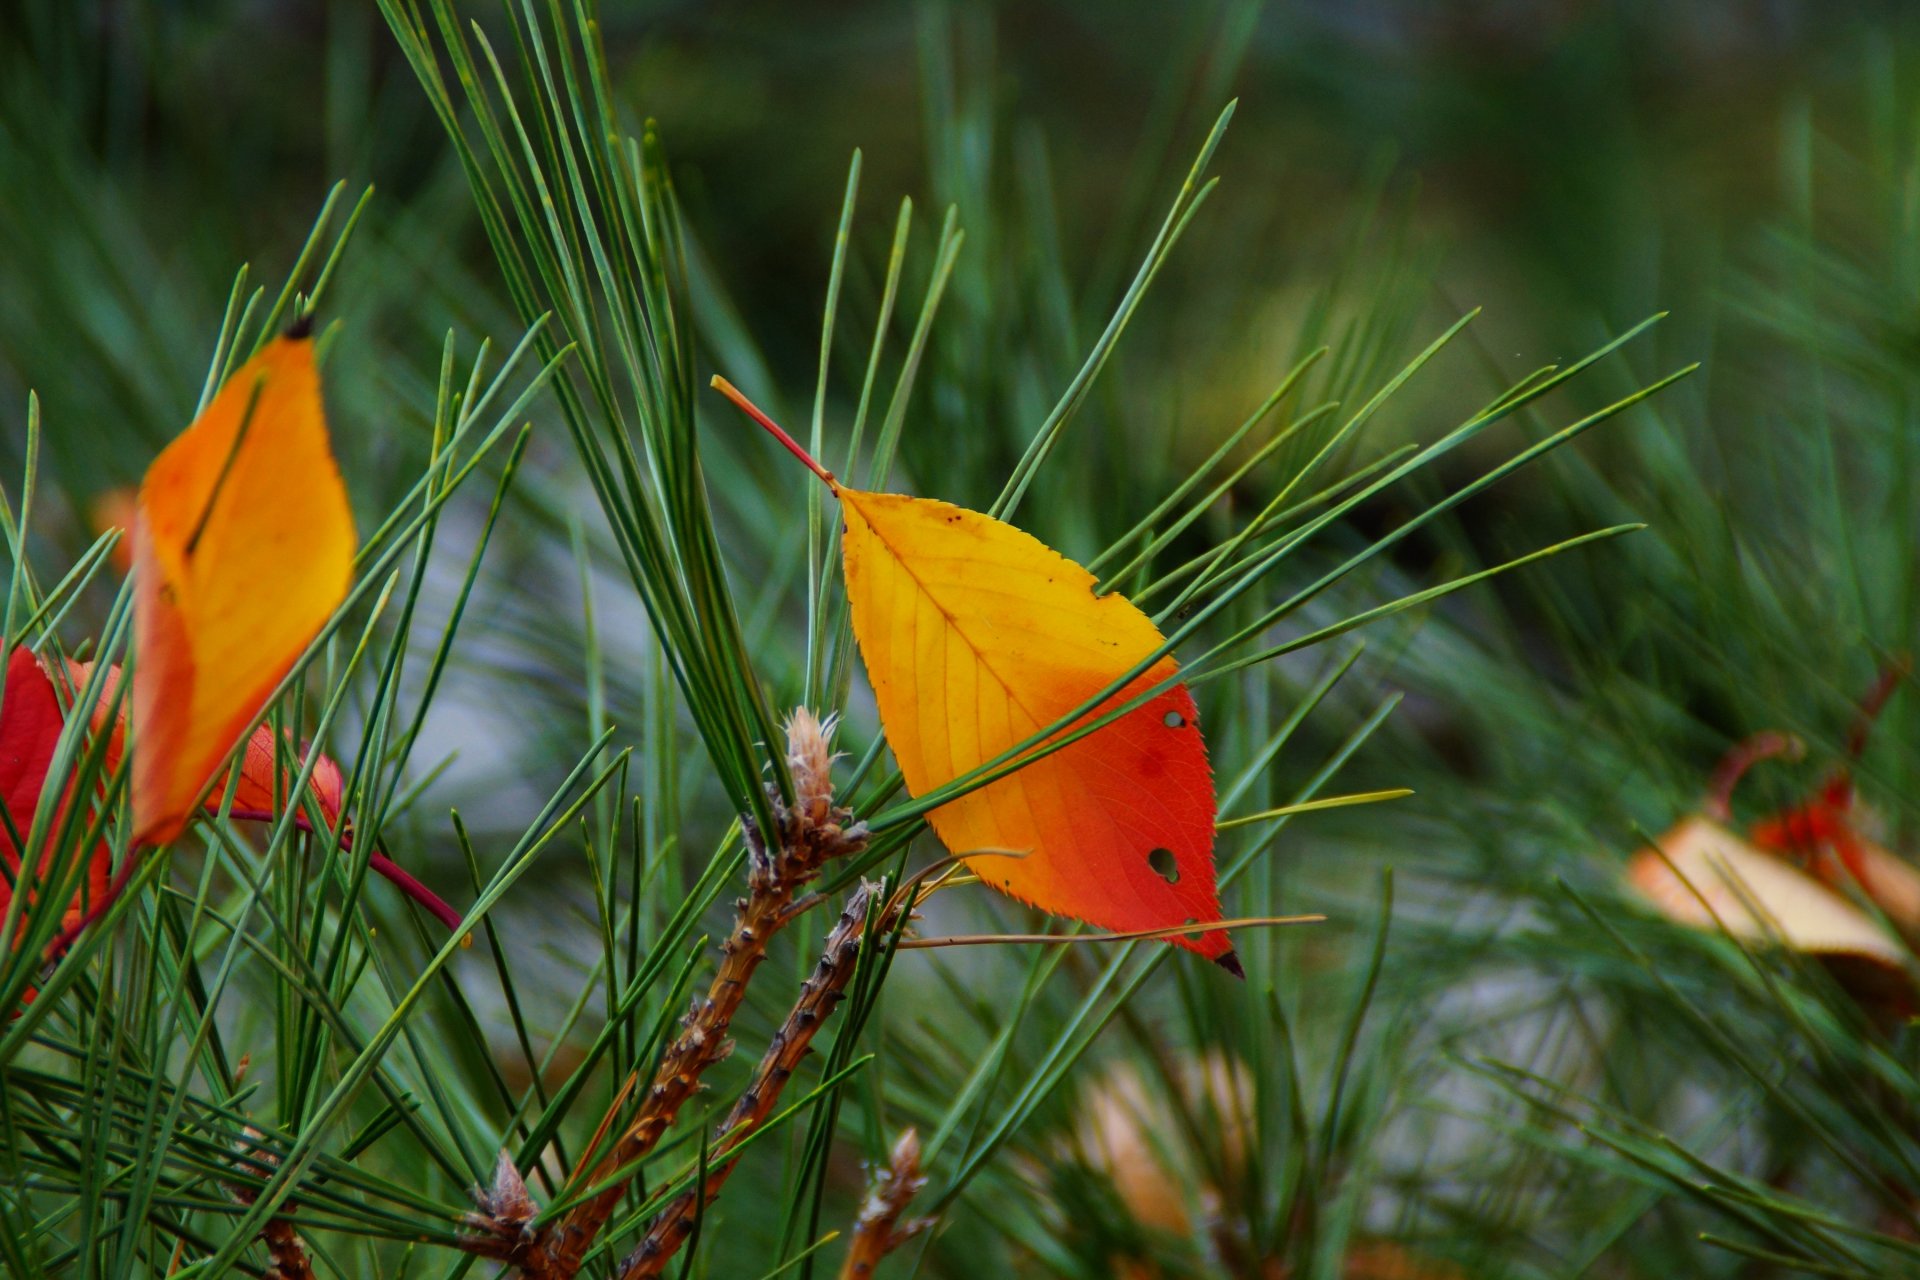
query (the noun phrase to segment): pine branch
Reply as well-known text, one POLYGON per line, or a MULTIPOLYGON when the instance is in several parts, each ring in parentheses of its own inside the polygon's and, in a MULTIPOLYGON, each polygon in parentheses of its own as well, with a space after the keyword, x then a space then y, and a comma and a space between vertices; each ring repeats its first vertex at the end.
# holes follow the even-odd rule
POLYGON ((315 1274, 302 1244, 292 1224, 283 1218, 273 1218, 261 1230, 261 1239, 265 1243, 271 1263, 265 1274, 265 1280, 315 1280, 315 1274))
MULTIPOLYGON (((851 811, 832 804, 830 740, 833 720, 822 723, 803 707, 788 722, 788 764, 794 780, 794 801, 789 807, 770 786, 769 795, 779 827, 779 847, 771 849, 751 817, 743 817, 749 869, 749 894, 738 901, 734 928, 722 948, 722 961, 705 997, 696 1000, 679 1035, 666 1050, 637 1111, 586 1178, 587 1186, 609 1184, 532 1238, 515 1244, 506 1254, 532 1280, 569 1280, 579 1272, 584 1257, 624 1196, 637 1167, 675 1121, 685 1103, 698 1092, 703 1073, 733 1052, 728 1031, 773 935, 818 900, 800 893, 830 859, 863 851, 867 840, 865 824, 853 822, 851 811)), ((504 1238, 482 1215, 478 1246, 504 1238)))
MULTIPOLYGON (((283 1217, 276 1216, 267 1220, 260 1229, 259 1237, 267 1249, 270 1264, 264 1274, 264 1280, 315 1280, 315 1274, 303 1244, 291 1222, 283 1217)), ((258 1144, 263 1136, 258 1129, 248 1125, 244 1135, 248 1145, 242 1147, 237 1167, 246 1175, 264 1180, 271 1177, 278 1162, 277 1157, 258 1144)), ((230 1193, 243 1205, 253 1204, 258 1192, 250 1185, 235 1183, 229 1186, 230 1193)), ((290 1212, 295 1208, 294 1201, 286 1200, 281 1207, 290 1212)))
POLYGON ((840 1002, 856 968, 862 945, 870 927, 884 932, 895 923, 907 899, 900 897, 884 901, 875 920, 869 921, 883 886, 863 880, 850 898, 829 935, 816 970, 804 981, 799 999, 771 1041, 748 1086, 722 1126, 714 1150, 714 1162, 699 1185, 678 1197, 652 1223, 642 1241, 621 1266, 621 1280, 650 1280, 661 1275, 671 1259, 692 1235, 700 1213, 716 1199, 738 1161, 733 1152, 773 1114, 782 1091, 810 1049, 812 1040, 840 1002))
POLYGON ((840 1273, 840 1280, 870 1280, 881 1260, 933 1224, 931 1216, 899 1222, 913 1198, 928 1181, 920 1168, 920 1146, 917 1131, 910 1127, 901 1133, 886 1165, 875 1168, 872 1185, 855 1222, 849 1249, 840 1273))

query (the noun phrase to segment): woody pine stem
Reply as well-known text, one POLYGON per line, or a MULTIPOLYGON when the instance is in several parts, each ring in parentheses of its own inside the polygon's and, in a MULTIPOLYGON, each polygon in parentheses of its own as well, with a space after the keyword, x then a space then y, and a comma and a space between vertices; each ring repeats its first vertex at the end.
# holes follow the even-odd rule
MULTIPOLYGON (((813 1039, 840 1001, 856 967, 872 908, 881 887, 865 881, 851 896, 829 935, 817 966, 803 984, 799 999, 771 1041, 748 1087, 722 1125, 714 1151, 714 1162, 699 1186, 680 1195, 651 1224, 644 1238, 621 1266, 621 1280, 650 1280, 661 1275, 672 1258, 690 1238, 702 1209, 716 1199, 737 1162, 734 1151, 773 1114, 784 1088, 810 1049, 813 1039)), ((896 921, 900 907, 896 901, 883 906, 873 928, 884 931, 896 921)))
POLYGON ((703 1073, 732 1053, 728 1031, 773 936, 811 902, 799 894, 828 860, 864 849, 868 832, 847 810, 832 805, 827 727, 803 709, 789 723, 789 762, 796 790, 790 806, 770 787, 769 794, 780 828, 773 848, 751 819, 744 819, 749 871, 749 893, 737 902, 735 924, 722 948, 722 960, 705 996, 695 1000, 679 1034, 667 1048, 636 1111, 586 1177, 586 1185, 604 1187, 512 1252, 511 1257, 532 1280, 569 1280, 578 1273, 587 1252, 623 1198, 639 1161, 651 1152, 699 1088, 703 1073))
POLYGON ((912 1199, 928 1181, 920 1169, 920 1146, 916 1131, 909 1127, 896 1141, 887 1164, 875 1170, 871 1187, 856 1219, 848 1251, 839 1275, 841 1280, 870 1280, 883 1258, 932 1225, 930 1217, 901 1222, 912 1199))
MULTIPOLYGON (((270 1264, 264 1274, 264 1280, 316 1280, 315 1273, 304 1245, 290 1220, 277 1216, 268 1219, 258 1234, 268 1253, 270 1264)), ((251 1177, 270 1178, 278 1160, 263 1148, 244 1149, 237 1162, 241 1171, 251 1177)), ((233 1184, 229 1189, 238 1202, 251 1205, 257 1193, 251 1184, 233 1184)), ((250 1127, 246 1136, 257 1142, 261 1135, 250 1127)), ((292 1202, 287 1202, 282 1208, 292 1210, 292 1202)))
POLYGON ((284 1219, 276 1218, 269 1220, 262 1229, 261 1236, 272 1263, 265 1275, 267 1280, 315 1280, 315 1274, 304 1247, 291 1223, 284 1219))

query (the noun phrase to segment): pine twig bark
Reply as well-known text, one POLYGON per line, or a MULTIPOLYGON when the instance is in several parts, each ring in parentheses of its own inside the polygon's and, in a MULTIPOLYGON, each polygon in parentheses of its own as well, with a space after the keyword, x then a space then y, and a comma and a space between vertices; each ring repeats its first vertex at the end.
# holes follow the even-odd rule
MULTIPOLYGON (((604 1187, 547 1227, 530 1233, 489 1217, 485 1203, 469 1223, 477 1230, 469 1251, 514 1262, 528 1280, 573 1280, 591 1246, 624 1197, 640 1161, 651 1152, 701 1086, 703 1073, 733 1052, 729 1029, 772 937, 818 899, 801 893, 828 861, 864 850, 869 835, 848 809, 833 805, 830 740, 833 726, 800 707, 788 722, 788 762, 795 786, 791 805, 773 793, 777 843, 771 845, 751 819, 744 819, 749 879, 748 895, 737 901, 735 924, 722 948, 722 960, 705 996, 695 999, 678 1035, 667 1048, 633 1115, 618 1130, 618 1135, 584 1177, 584 1185, 604 1187)), ((618 1117, 608 1114, 609 1130, 618 1117)))
POLYGON ((809 1051, 814 1037, 841 1000, 854 972, 869 927, 879 933, 891 928, 904 908, 902 899, 885 900, 875 912, 882 886, 864 880, 851 896, 827 939, 820 961, 803 984, 800 997, 770 1043, 747 1088, 723 1124, 713 1149, 713 1161, 700 1185, 676 1198, 652 1223, 642 1241, 621 1265, 620 1280, 654 1280, 691 1236, 701 1212, 716 1199, 738 1160, 735 1150, 773 1114, 784 1087, 809 1051))
POLYGON ((308 1255, 292 1224, 283 1218, 273 1218, 262 1228, 261 1235, 270 1259, 270 1265, 262 1280, 316 1280, 308 1255))
MULTIPOLYGON (((262 1280, 316 1280, 312 1264, 293 1224, 284 1217, 274 1216, 261 1227, 259 1237, 268 1252, 269 1264, 262 1280)), ((272 1153, 256 1145, 263 1136, 258 1129, 248 1126, 245 1131, 246 1145, 242 1146, 236 1163, 243 1174, 263 1181, 271 1177, 279 1161, 272 1153)), ((233 1183, 228 1188, 235 1200, 244 1205, 252 1205, 258 1194, 251 1184, 233 1183)), ((291 1210, 295 1206, 288 1200, 281 1208, 291 1210)))
POLYGON ((916 1131, 909 1127, 898 1138, 886 1165, 875 1168, 872 1184, 854 1224, 848 1252, 840 1272, 840 1280, 870 1280, 882 1259, 931 1226, 933 1218, 901 1220, 914 1196, 925 1186, 927 1180, 920 1168, 920 1146, 916 1131))

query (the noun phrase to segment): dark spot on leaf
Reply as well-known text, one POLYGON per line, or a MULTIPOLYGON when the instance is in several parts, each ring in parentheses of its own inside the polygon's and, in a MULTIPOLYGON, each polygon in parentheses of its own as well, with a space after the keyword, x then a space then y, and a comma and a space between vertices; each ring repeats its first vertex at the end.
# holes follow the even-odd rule
POLYGON ((1146 856, 1151 870, 1169 884, 1177 884, 1179 879, 1179 870, 1175 856, 1171 850, 1162 847, 1152 849, 1146 856))

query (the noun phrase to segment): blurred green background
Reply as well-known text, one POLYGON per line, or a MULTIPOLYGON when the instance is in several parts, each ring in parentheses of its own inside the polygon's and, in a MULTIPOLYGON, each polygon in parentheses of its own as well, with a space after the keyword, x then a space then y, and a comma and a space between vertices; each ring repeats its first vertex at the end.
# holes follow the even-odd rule
MULTIPOLYGON (((1826 159, 1893 142, 1874 133, 1901 121, 1900 74, 1912 24, 1903 5, 1413 4, 982 6, 606 5, 604 25, 625 108, 660 121, 701 251, 738 304, 784 386, 805 386, 815 351, 825 260, 850 151, 865 148, 867 192, 959 204, 962 224, 985 234, 983 201, 1018 198, 1043 164, 1066 303, 1108 301, 1196 134, 1231 96, 1243 104, 1222 156, 1227 190, 1192 248, 1173 263, 1158 324, 1187 336, 1178 361, 1146 361, 1181 399, 1265 391, 1253 371, 1291 338, 1304 296, 1336 268, 1355 225, 1404 208, 1393 228, 1421 260, 1420 302, 1448 312, 1485 305, 1501 361, 1560 355, 1592 330, 1672 307, 1692 334, 1708 327, 1728 270, 1768 228, 1806 217, 1814 193, 1790 140, 1817 129, 1826 159)), ((398 339, 401 324, 497 326, 477 231, 441 135, 369 5, 260 3, 9 5, 4 400, 16 409, 28 384, 93 431, 171 432, 198 372, 185 356, 213 325, 236 260, 284 261, 332 181, 378 188, 369 225, 415 274, 360 272, 345 305, 385 313, 380 338, 398 339), (79 344, 99 362, 91 377, 71 357, 79 344)), ((71 450, 61 474, 77 487, 138 474, 139 459, 71 450)), ((968 256, 992 263, 1002 249, 989 243, 968 256)), ((1873 193, 1822 190, 1851 204, 1873 193)))
MULTIPOLYGON (((1806 1011, 1785 1012, 1725 955, 1661 936, 1683 967, 1653 978, 1594 916, 1646 926, 1612 894, 1622 856, 1691 805, 1725 744, 1763 727, 1794 728, 1816 746, 1804 769, 1759 777, 1755 808, 1800 794, 1820 775, 1873 671, 1916 641, 1914 457, 1920 432, 1919 10, 1799 3, 1119 3, 610 4, 601 13, 621 108, 666 139, 692 243, 702 358, 798 425, 812 392, 826 274, 852 150, 865 166, 845 303, 862 334, 875 312, 895 199, 916 203, 907 279, 917 298, 948 206, 968 235, 903 438, 905 487, 984 507, 1103 325, 1207 128, 1229 98, 1240 105, 1214 166, 1224 184, 1184 239, 1021 523, 1082 559, 1132 524, 1315 344, 1335 346, 1324 395, 1372 389, 1463 311, 1485 314, 1402 394, 1348 466, 1457 422, 1506 384, 1666 310, 1670 318, 1569 397, 1568 419, 1694 359, 1702 373, 1406 541, 1340 600, 1349 611, 1607 523, 1647 520, 1633 539, 1580 550, 1371 632, 1368 653, 1282 765, 1303 776, 1390 693, 1406 699, 1337 788, 1411 784, 1415 799, 1296 825, 1250 910, 1325 910, 1335 920, 1316 940, 1272 944, 1297 1026, 1182 972, 1118 1020, 1112 1057, 1142 1059, 1157 1036, 1253 1062, 1266 1133, 1287 1089, 1332 1096, 1307 1197, 1245 1210, 1291 1275, 1453 1275, 1360 1270, 1354 1240, 1395 1238, 1477 1275, 1756 1275, 1785 1264, 1700 1243, 1701 1230, 1743 1232, 1784 1256, 1841 1266, 1797 1225, 1814 1203, 1872 1234, 1862 1275, 1913 1225, 1913 1199, 1884 1168, 1912 1160, 1912 1043, 1844 1023, 1881 1091, 1858 1089, 1859 1063, 1802 1073, 1806 1011), (1484 1074, 1490 1060, 1522 1066, 1697 1148, 1794 1209, 1752 1209, 1678 1187, 1709 1175, 1643 1133, 1596 1145, 1484 1074), (1368 979, 1382 864, 1400 873, 1387 961, 1368 979), (1812 1102, 1754 1086, 1756 1054, 1774 1079, 1801 1072, 1812 1102), (1298 1035, 1309 1069, 1275 1068, 1277 1039, 1298 1035), (1377 999, 1364 1037, 1346 1021, 1359 990, 1377 999), (1696 1020, 1705 1006, 1734 1021, 1715 1039, 1696 1020)), ((279 280, 333 183, 375 190, 326 308, 346 322, 327 375, 332 423, 362 522, 393 503, 424 460, 442 335, 512 344, 519 332, 450 148, 377 13, 365 2, 13 3, 0 12, 0 476, 21 473, 27 391, 43 401, 47 476, 64 500, 37 528, 49 567, 90 543, 89 505, 137 476, 191 412, 237 264, 279 280)), ((592 705, 574 540, 586 545, 612 723, 645 723, 659 682, 645 623, 595 523, 559 422, 539 403, 527 479, 516 488, 423 759, 451 758, 423 809, 459 806, 482 838, 515 831, 588 739, 592 705)), ((1141 1240, 1139 1209, 1061 1152, 1100 1104, 1067 1089, 955 1211, 922 1266, 955 1277, 1009 1257, 1032 1274, 1111 1275, 1115 1257, 1153 1254, 1152 1274, 1210 1274, 1219 1256, 1141 1240)), ((791 611, 803 477, 708 406, 707 471, 741 605, 762 639, 791 611)), ((1915 834, 1918 711, 1896 699, 1861 769, 1894 844, 1915 834)), ((1403 495, 1370 503, 1328 541, 1357 547, 1542 431, 1531 421, 1462 451, 1403 495)), ((1254 692, 1216 688, 1204 710, 1230 760, 1326 669, 1318 654, 1254 692)), ((990 999, 963 1032, 892 1010, 888 1044, 926 1058, 930 1109, 993 1030, 990 999)), ((581 878, 555 872, 516 907, 559 992, 579 964, 570 947, 581 878)), ((693 750, 677 760, 690 858, 728 822, 693 750)), ((903 979, 951 997, 1018 984, 1023 962, 994 956, 903 979)), ((1175 548, 1191 555, 1271 495, 1255 476, 1175 548)), ((416 820, 422 864, 457 885, 453 847, 431 817, 416 820)), ((844 343, 830 405, 843 421, 865 351, 844 343)), ((790 702, 793 660, 768 643, 763 673, 790 702)), ((753 1229, 718 1246, 746 1257, 771 1266, 753 1229)), ((862 1114, 868 1156, 898 1117, 862 1114)), ((835 1172, 843 1199, 859 1185, 850 1157, 835 1172)))

